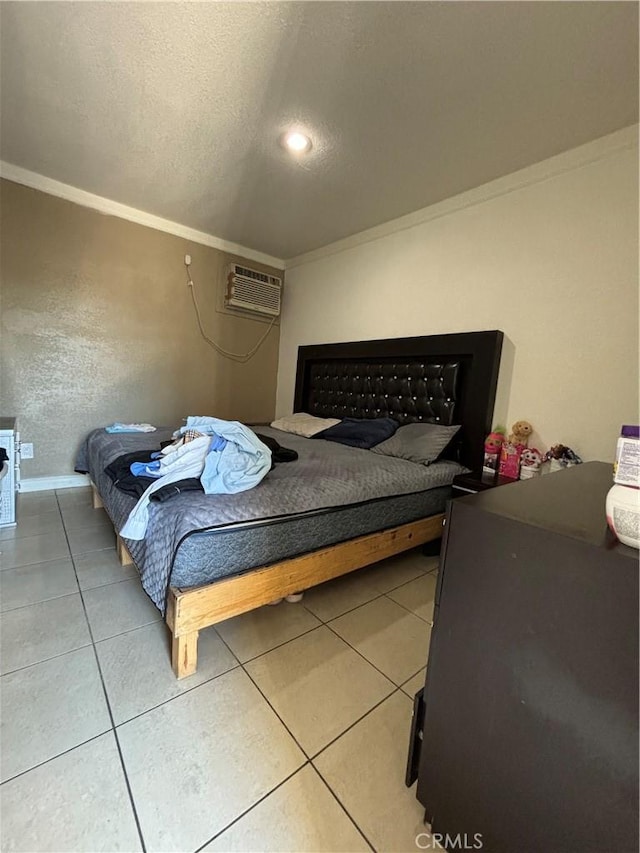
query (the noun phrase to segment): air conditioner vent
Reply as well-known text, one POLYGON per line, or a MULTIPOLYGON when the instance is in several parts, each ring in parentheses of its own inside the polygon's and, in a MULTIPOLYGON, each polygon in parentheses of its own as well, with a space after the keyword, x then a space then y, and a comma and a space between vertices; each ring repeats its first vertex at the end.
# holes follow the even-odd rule
POLYGON ((227 278, 227 286, 225 300, 225 306, 249 312, 272 316, 280 316, 282 279, 234 264, 229 267, 227 278))

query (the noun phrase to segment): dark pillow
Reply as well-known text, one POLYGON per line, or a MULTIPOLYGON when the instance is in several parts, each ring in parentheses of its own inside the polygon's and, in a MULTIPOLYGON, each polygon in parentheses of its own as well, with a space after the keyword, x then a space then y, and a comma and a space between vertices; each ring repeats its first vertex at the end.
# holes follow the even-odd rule
POLYGON ((437 459, 460 429, 459 425, 446 426, 428 423, 414 423, 401 426, 392 437, 373 448, 373 452, 389 456, 399 457, 414 462, 427 465, 437 459))
POLYGON ((338 424, 312 436, 311 439, 322 439, 336 442, 346 445, 364 449, 370 449, 392 436, 398 427, 398 423, 390 418, 357 419, 353 418, 346 418, 338 424))

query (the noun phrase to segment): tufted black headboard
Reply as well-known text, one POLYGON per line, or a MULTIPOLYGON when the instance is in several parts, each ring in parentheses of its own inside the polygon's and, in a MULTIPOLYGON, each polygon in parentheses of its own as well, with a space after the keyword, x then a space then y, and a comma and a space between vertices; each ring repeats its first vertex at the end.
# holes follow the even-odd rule
POLYGON ((382 340, 304 346, 299 348, 296 381, 294 411, 305 411, 321 417, 391 417, 401 423, 426 422, 462 425, 452 452, 468 467, 477 470, 482 466, 484 438, 491 429, 503 335, 501 331, 476 332, 382 340))

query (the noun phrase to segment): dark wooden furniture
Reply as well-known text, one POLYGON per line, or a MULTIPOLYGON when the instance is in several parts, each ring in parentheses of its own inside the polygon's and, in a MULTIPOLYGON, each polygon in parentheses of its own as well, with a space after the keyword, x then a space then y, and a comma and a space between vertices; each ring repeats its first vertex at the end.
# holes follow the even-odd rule
POLYGON ((419 766, 417 793, 433 831, 451 836, 481 834, 484 853, 584 853, 588 851, 630 853, 638 849, 638 552, 618 543, 606 527, 604 505, 612 480, 611 465, 595 462, 450 502, 437 593, 425 691, 416 697, 415 735, 408 768, 419 766))
POLYGON ((475 471, 469 473, 457 475, 453 480, 452 489, 454 498, 464 497, 470 494, 475 494, 499 486, 511 484, 519 481, 502 476, 496 472, 475 471))
MULTIPOLYGON (((455 499, 499 486, 511 484, 518 481, 500 475, 496 472, 489 473, 483 471, 458 474, 454 479, 452 485, 452 498, 455 499)), ((425 544, 422 549, 422 553, 426 556, 436 556, 440 554, 442 541, 438 539, 425 544)))

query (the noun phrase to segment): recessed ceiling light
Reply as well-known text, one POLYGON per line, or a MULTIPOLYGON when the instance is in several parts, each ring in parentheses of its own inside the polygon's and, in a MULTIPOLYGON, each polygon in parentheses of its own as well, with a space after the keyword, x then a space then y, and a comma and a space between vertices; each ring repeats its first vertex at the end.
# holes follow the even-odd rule
POLYGON ((284 134, 282 138, 282 143, 284 147, 293 153, 307 153, 312 147, 311 139, 307 136, 297 131, 289 131, 284 134))

